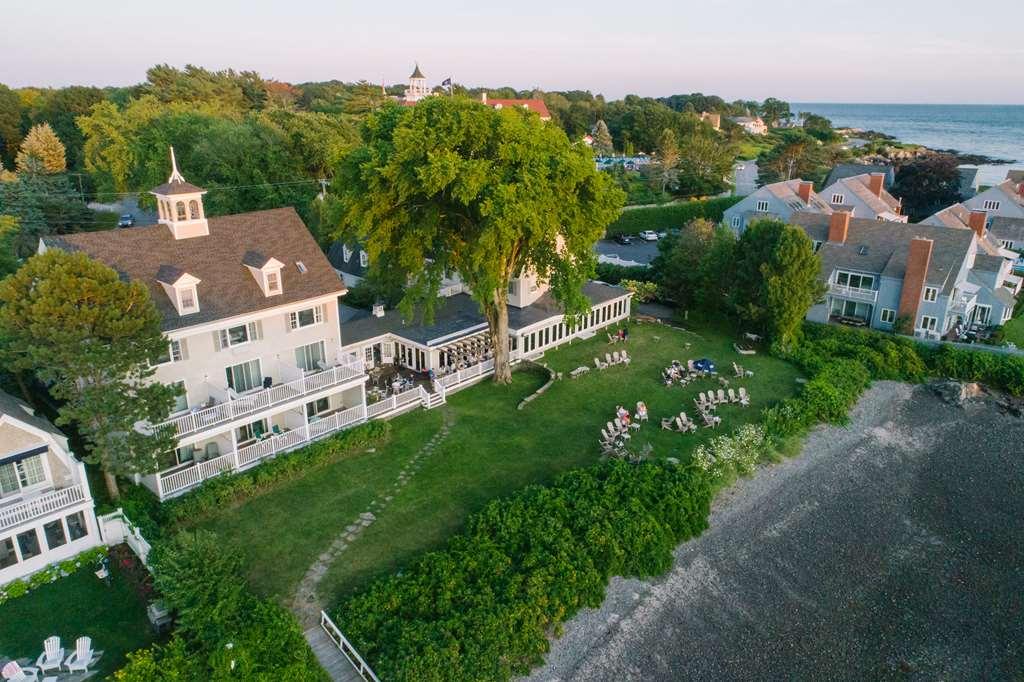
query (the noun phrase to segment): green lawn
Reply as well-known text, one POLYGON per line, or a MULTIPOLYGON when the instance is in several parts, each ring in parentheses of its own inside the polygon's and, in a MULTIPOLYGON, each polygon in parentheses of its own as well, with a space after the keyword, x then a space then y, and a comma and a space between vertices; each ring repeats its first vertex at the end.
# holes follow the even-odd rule
POLYGON ((1024 348, 1024 315, 1020 315, 1007 322, 1004 326, 1005 341, 1013 343, 1020 348, 1024 348))
MULTIPOLYGON (((518 402, 543 384, 547 376, 535 370, 517 371, 512 386, 499 387, 487 382, 449 396, 448 406, 428 412, 420 410, 395 420, 392 440, 373 453, 360 453, 221 514, 204 523, 245 555, 255 591, 286 599, 314 560, 375 496, 385 495, 408 457, 448 419, 451 434, 365 532, 332 565, 319 588, 330 601, 384 573, 391 572, 426 549, 438 547, 465 522, 466 517, 488 501, 530 484, 548 482, 560 472, 597 461, 600 426, 613 417, 617 403, 633 410, 637 400, 647 401, 651 420, 631 441, 636 449, 650 442, 653 456, 686 458, 697 443, 759 418, 761 408, 795 392, 797 371, 792 366, 765 355, 741 357, 732 349, 733 336, 716 331, 681 332, 662 325, 633 325, 627 346, 633 364, 590 373, 577 380, 565 378, 518 412, 518 402), (724 426, 686 435, 660 430, 659 419, 684 409, 694 417, 692 398, 698 390, 718 388, 718 381, 708 378, 684 388, 661 385, 660 370, 673 359, 683 360, 711 357, 725 376, 731 376, 733 360, 756 372, 754 377, 731 385, 746 387, 753 397, 751 407, 726 406, 719 409, 724 426)), ((593 366, 593 356, 614 350, 602 331, 598 337, 549 352, 543 361, 566 374, 579 365, 593 366)))
POLYGON ((98 667, 101 679, 123 665, 127 653, 150 645, 155 640, 145 613, 145 606, 130 585, 121 576, 115 561, 110 567, 113 579, 111 588, 96 577, 90 567, 85 567, 71 575, 39 588, 22 597, 13 599, 0 607, 0 654, 14 658, 31 658, 33 663, 41 651, 44 638, 53 635, 60 636, 67 655, 73 651, 75 640, 84 634, 92 638, 94 648, 105 651, 98 667))

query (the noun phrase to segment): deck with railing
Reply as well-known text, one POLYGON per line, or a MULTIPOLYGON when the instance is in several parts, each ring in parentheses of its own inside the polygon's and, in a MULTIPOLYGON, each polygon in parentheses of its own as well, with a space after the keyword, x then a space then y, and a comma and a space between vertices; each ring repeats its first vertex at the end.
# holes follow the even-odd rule
POLYGON ((78 484, 44 493, 30 498, 23 501, 0 507, 0 531, 25 523, 59 510, 76 504, 86 499, 86 495, 82 486, 78 484))
POLYGON ((873 303, 877 302, 878 295, 878 291, 869 289, 856 288, 834 283, 829 283, 829 293, 835 295, 852 300, 873 303))
POLYGON ((179 437, 185 437, 265 410, 288 402, 298 398, 365 377, 362 363, 358 362, 345 363, 289 381, 237 397, 231 397, 225 402, 203 409, 181 415, 165 422, 159 427, 174 427, 179 437))

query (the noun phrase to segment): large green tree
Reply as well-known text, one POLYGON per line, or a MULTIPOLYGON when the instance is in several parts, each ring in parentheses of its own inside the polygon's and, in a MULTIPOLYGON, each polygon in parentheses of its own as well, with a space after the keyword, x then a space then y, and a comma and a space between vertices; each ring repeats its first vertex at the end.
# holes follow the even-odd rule
POLYGON ((711 195, 720 193, 729 187, 735 154, 734 147, 707 133, 697 133, 684 138, 681 148, 678 177, 678 194, 686 196, 711 195))
POLYGON ((20 146, 22 135, 22 118, 23 114, 21 100, 17 93, 4 85, 0 83, 0 162, 5 162, 8 166, 13 167, 16 153, 20 146))
POLYGON ((61 404, 58 424, 73 423, 87 443, 86 461, 101 466, 111 498, 118 498, 117 476, 152 473, 158 469, 158 455, 174 448, 175 436, 167 428, 144 434, 135 428, 139 422, 154 424, 167 420, 177 389, 151 380, 155 369, 150 361, 167 353, 167 341, 160 329, 160 317, 144 284, 121 281, 116 271, 82 254, 52 250, 29 259, 18 271, 0 282, 0 360, 11 372, 33 372, 61 404))
POLYGON ((787 349, 796 340, 807 312, 824 294, 824 286, 819 278, 820 262, 815 254, 811 240, 802 229, 769 219, 755 222, 745 230, 737 245, 737 256, 733 270, 735 279, 734 300, 736 310, 741 320, 768 334, 774 344, 787 349))
POLYGON ((443 275, 456 270, 471 289, 486 316, 495 351, 495 381, 509 383, 508 287, 514 277, 531 272, 550 283, 552 292, 570 317, 581 314, 590 306, 580 287, 594 270, 593 246, 617 215, 625 197, 608 176, 596 171, 591 153, 584 145, 571 143, 562 130, 519 108, 495 110, 464 98, 437 97, 407 108, 390 105, 367 117, 361 146, 347 157, 335 188, 344 207, 340 233, 364 242, 372 262, 385 253, 410 283, 402 304, 407 308, 422 301, 429 316, 443 275))
POLYGON ((37 250, 39 238, 47 235, 71 233, 93 228, 96 219, 65 174, 46 174, 39 160, 31 158, 26 161, 27 169, 5 181, 0 181, 0 211, 17 219, 19 228, 14 239, 15 253, 21 257, 28 257, 37 250), (32 170, 38 167, 38 173, 32 170))
POLYGON ((900 168, 897 174, 892 193, 903 200, 903 208, 912 220, 918 221, 945 207, 960 201, 960 177, 956 158, 949 155, 930 155, 907 164, 900 168))
POLYGON ((659 241, 658 246, 659 253, 652 263, 652 268, 665 296, 682 308, 688 308, 694 304, 697 298, 696 293, 701 288, 699 266, 709 249, 715 233, 715 225, 706 219, 696 219, 684 226, 679 232, 659 241))

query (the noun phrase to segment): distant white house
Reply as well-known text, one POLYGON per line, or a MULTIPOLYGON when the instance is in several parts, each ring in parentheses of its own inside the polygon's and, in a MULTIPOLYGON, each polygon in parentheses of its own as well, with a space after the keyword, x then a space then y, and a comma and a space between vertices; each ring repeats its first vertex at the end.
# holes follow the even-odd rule
POLYGON ((979 193, 963 202, 968 209, 985 211, 990 219, 995 217, 1024 218, 1024 182, 1016 182, 1012 179, 1008 178, 1001 183, 979 193))
POLYGON ((761 187, 724 212, 723 222, 738 235, 742 234, 751 223, 763 219, 778 219, 788 223, 795 212, 808 212, 832 215, 833 208, 818 194, 814 191, 812 182, 796 179, 766 185, 761 187))
POLYGON ((62 561, 101 544, 84 465, 70 453, 66 436, 48 421, 36 415, 28 405, 0 391, 0 585, 36 572, 56 562, 62 561))
POLYGON ((840 178, 824 188, 819 194, 835 209, 848 211, 852 217, 904 223, 908 221, 907 216, 901 214, 901 201, 892 196, 884 187, 886 177, 884 173, 866 173, 850 177, 840 178))
POLYGON ((768 127, 760 117, 756 116, 741 116, 739 117, 732 117, 730 120, 743 128, 747 132, 754 135, 765 135, 768 131, 768 127))

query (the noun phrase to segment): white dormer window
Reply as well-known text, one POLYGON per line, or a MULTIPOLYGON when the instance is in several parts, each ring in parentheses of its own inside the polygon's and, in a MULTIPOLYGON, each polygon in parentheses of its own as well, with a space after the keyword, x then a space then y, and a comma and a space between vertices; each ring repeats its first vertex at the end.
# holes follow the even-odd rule
POLYGON ((831 203, 836 204, 840 204, 840 205, 845 203, 845 196, 840 193, 836 193, 832 195, 831 203))
POLYGON ((990 211, 998 211, 1001 206, 1001 202, 997 200, 985 200, 983 203, 983 210, 990 211))
POLYGON ((347 245, 343 245, 343 259, 346 264, 350 261, 352 255, 352 251, 347 245))
POLYGON ((368 254, 364 251, 360 251, 360 265, 364 268, 368 266, 368 254))
POLYGON ((925 302, 935 302, 937 298, 938 289, 934 287, 925 287, 924 290, 923 298, 925 302))
POLYGON ((758 200, 756 203, 755 210, 759 212, 767 212, 769 209, 769 202, 765 200, 758 200))
POLYGON ((198 311, 197 291, 195 286, 190 286, 186 287, 178 287, 179 299, 179 311, 182 315, 198 311))
POLYGON ((282 294, 283 285, 281 275, 284 264, 273 257, 267 257, 257 251, 249 251, 243 259, 243 263, 250 271, 266 297, 282 294))
POLYGON ((266 289, 267 295, 277 294, 281 293, 280 276, 280 271, 270 271, 265 273, 266 283, 266 289))

